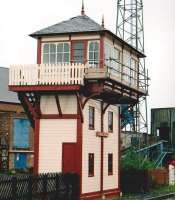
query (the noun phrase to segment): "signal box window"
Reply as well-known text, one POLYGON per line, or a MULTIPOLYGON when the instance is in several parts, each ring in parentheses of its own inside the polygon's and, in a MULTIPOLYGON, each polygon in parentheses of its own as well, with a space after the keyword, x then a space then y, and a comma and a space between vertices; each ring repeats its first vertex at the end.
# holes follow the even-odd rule
POLYGON ((108 132, 113 132, 113 112, 109 111, 108 114, 108 132))
POLYGON ((93 177, 94 175, 94 153, 89 153, 88 156, 88 175, 89 177, 93 177))
POLYGON ((109 153, 108 156, 108 175, 112 175, 113 173, 113 154, 109 153))
POLYGON ((89 128, 90 130, 94 130, 95 126, 94 123, 95 125, 95 108, 91 106, 89 106, 89 128))

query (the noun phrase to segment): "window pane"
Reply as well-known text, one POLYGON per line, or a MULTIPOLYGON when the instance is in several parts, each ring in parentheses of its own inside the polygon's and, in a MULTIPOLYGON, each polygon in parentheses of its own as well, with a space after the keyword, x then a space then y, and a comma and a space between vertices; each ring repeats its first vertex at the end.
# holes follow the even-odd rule
POLYGON ((93 53, 94 52, 90 52, 89 55, 89 60, 94 60, 93 53))
POLYGON ((55 62, 56 64, 56 54, 50 54, 50 63, 54 64, 55 62))
POLYGON ((95 51, 98 51, 99 49, 99 43, 97 42, 95 42, 95 51))
POLYGON ((69 62, 69 53, 64 53, 64 61, 62 62, 69 62))
POLYGON ((43 62, 44 64, 48 64, 49 62, 49 54, 43 54, 43 62))
POLYGON ((43 53, 49 53, 49 44, 44 44, 43 51, 43 53))
POLYGON ((56 45, 54 44, 50 44, 50 53, 56 53, 56 45))
POLYGON ((89 63, 90 67, 98 67, 99 61, 99 43, 95 41, 93 41, 89 43, 89 63))
POLYGON ((69 52, 69 44, 68 43, 64 43, 64 52, 69 52))
POLYGON ((108 115, 108 130, 109 132, 113 132, 113 112, 110 112, 109 110, 108 115))
POLYGON ((112 175, 113 173, 113 154, 109 153, 111 154, 108 154, 108 175, 112 175))
POLYGON ((93 51, 94 50, 93 46, 94 46, 92 41, 89 45, 89 51, 93 51))
POLYGON ((61 43, 57 45, 57 52, 63 52, 63 43, 61 43))
POLYGON ((100 53, 96 52, 94 54, 94 60, 98 60, 99 58, 99 54, 100 53))
POLYGON ((94 154, 93 153, 89 153, 88 156, 88 176, 92 177, 93 175, 94 177, 94 154))
POLYGON ((74 46, 74 50, 83 50, 84 48, 83 47, 83 43, 75 43, 74 46))
POLYGON ((94 120, 95 116, 93 115, 95 115, 95 111, 94 107, 89 106, 89 129, 92 130, 94 129, 94 120))
POLYGON ((57 63, 63 62, 62 61, 62 53, 58 53, 57 56, 57 63))
POLYGON ((78 42, 80 43, 75 43, 73 46, 73 53, 74 51, 73 55, 74 53, 73 59, 75 63, 83 63, 84 59, 83 61, 84 57, 84 43, 80 42, 82 43, 78 42))

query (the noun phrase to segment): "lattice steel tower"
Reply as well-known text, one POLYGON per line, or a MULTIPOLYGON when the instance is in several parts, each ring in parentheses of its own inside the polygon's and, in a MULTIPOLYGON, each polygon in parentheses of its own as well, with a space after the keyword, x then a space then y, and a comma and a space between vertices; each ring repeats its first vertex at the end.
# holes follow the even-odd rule
MULTIPOLYGON (((117 25, 116 32, 117 36, 128 43, 136 49, 144 54, 144 33, 143 12, 143 4, 142 0, 117 0, 117 25)), ((135 105, 134 104, 133 110, 134 120, 134 124, 130 125, 130 129, 132 129, 132 131, 139 132, 143 132, 148 133, 147 118, 147 101, 146 96, 144 97, 139 98, 139 103, 135 105)), ((143 57, 141 60, 140 58, 139 69, 139 76, 140 82, 141 82, 139 86, 140 88, 144 87, 147 91, 148 87, 148 71, 146 71, 145 66, 145 60, 143 57)))

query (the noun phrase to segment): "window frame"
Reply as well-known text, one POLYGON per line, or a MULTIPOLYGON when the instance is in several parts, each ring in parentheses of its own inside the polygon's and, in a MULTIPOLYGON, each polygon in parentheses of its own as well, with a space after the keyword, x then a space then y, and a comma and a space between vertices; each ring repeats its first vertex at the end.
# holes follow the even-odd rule
POLYGON ((115 124, 113 123, 114 113, 112 111, 108 111, 108 131, 109 133, 113 133, 114 129, 113 125, 115 124), (110 122, 110 113, 112 117, 111 121, 111 125, 110 122), (111 126, 111 127, 110 128, 110 126, 111 126))
POLYGON ((70 63, 71 61, 71 43, 68 41, 60 41, 58 42, 43 42, 42 45, 41 58, 42 64, 51 64, 66 63, 70 63), (66 62, 61 61, 63 62, 57 62, 58 53, 60 53, 57 48, 58 44, 63 44, 63 51, 61 52, 62 58, 63 59, 66 57, 62 56, 67 53, 69 54, 69 60, 70 61, 66 62), (55 63, 51 63, 50 60, 50 55, 54 53, 51 53, 50 50, 50 45, 52 44, 56 45, 55 58, 55 63), (48 54, 49 56, 49 61, 48 63, 44 63, 44 54, 48 54), (49 53, 44 53, 44 45, 45 45, 48 44, 49 46, 49 53), (68 52, 64 51, 64 44, 68 44, 69 46, 69 50, 68 52))
POLYGON ((89 67, 94 68, 99 68, 100 66, 100 41, 98 40, 89 40, 88 43, 87 49, 87 53, 88 63, 89 67), (94 51, 90 51, 90 45, 91 43, 95 43, 96 41, 98 44, 98 51, 94 51), (93 52, 93 56, 94 58, 94 54, 97 52, 98 52, 98 60, 94 60, 90 61, 90 52, 93 52), (97 61, 97 64, 94 63, 97 61))
POLYGON ((31 132, 31 128, 29 120, 26 118, 20 117, 17 117, 13 118, 12 135, 12 149, 15 150, 30 150, 31 146, 31 140, 30 142, 31 132), (15 130, 14 123, 15 125, 15 120, 24 120, 29 123, 28 129, 27 140, 27 145, 26 147, 22 146, 20 146, 16 145, 15 140, 15 130))
POLYGON ((106 66, 111 68, 116 71, 118 72, 116 73, 121 73, 121 50, 117 47, 115 46, 117 45, 114 45, 106 41, 104 47, 104 54, 105 64, 106 66), (111 61, 108 59, 113 58, 114 60, 111 60, 111 61), (117 61, 114 61, 115 59, 117 61), (108 57, 109 55, 109 58, 108 57))
POLYGON ((95 156, 94 153, 88 153, 88 177, 94 177, 95 176, 94 173, 95 160, 95 156), (92 173, 91 170, 91 163, 92 165, 92 173), (91 157, 92 155, 92 159, 91 161, 91 157), (93 161, 92 162, 92 163, 89 162, 93 161))
POLYGON ((88 126, 89 130, 95 130, 95 107, 91 106, 87 107, 89 108, 88 116, 89 114, 88 121, 88 126), (90 123, 91 121, 91 113, 90 115, 91 108, 93 112, 92 113, 92 124, 90 123))
POLYGON ((114 175, 113 174, 113 153, 108 153, 108 176, 114 175), (110 155, 111 157, 111 167, 110 164, 110 155), (111 168, 111 169, 110 170, 110 168, 111 168))

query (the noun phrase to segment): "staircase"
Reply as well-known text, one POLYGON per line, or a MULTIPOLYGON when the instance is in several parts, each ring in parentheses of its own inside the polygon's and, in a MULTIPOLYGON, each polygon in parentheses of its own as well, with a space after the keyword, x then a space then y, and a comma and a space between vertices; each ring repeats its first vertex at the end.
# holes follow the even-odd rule
POLYGON ((163 141, 160 141, 156 143, 151 145, 138 150, 137 149, 137 153, 153 162, 154 162, 154 164, 156 168, 161 167, 163 166, 163 162, 165 158, 168 155, 166 154, 172 153, 168 150, 167 143, 169 142, 161 140, 163 141))

